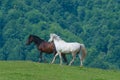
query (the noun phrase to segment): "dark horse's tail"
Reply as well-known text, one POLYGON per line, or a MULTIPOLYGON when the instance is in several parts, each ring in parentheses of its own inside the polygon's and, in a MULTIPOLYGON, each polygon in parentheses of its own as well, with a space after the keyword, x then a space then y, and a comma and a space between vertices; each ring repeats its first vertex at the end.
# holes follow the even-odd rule
POLYGON ((80 50, 82 50, 82 54, 81 58, 82 62, 83 60, 86 56, 87 52, 86 54, 86 49, 84 44, 80 44, 80 50))

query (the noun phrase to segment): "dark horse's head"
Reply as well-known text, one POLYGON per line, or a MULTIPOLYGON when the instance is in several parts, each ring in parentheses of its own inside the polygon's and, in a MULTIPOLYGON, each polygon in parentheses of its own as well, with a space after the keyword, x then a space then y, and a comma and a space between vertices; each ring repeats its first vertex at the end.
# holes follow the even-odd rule
POLYGON ((26 45, 29 45, 33 42, 38 45, 45 40, 40 39, 38 36, 34 35, 29 35, 26 45))

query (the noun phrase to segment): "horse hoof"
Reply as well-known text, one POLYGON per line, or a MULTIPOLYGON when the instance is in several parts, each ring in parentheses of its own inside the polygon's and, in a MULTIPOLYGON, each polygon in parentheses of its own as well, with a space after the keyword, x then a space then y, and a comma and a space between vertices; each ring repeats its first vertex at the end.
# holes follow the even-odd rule
POLYGON ((66 65, 69 65, 67 62, 66 65))
POLYGON ((49 64, 54 64, 52 62, 49 64))
POLYGON ((62 66, 62 64, 59 65, 62 66))
POLYGON ((80 66, 80 68, 83 68, 83 66, 80 66))

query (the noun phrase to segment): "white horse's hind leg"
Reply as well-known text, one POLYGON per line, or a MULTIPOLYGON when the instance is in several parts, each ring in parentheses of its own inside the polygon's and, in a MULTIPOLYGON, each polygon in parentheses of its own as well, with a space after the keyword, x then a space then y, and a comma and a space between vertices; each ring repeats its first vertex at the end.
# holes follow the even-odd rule
POLYGON ((80 65, 82 68, 83 64, 83 61, 81 57, 81 54, 79 52, 78 56, 79 54, 80 61, 80 65))
POLYGON ((73 58, 70 62, 69 65, 71 65, 74 61, 76 57, 76 54, 74 53, 72 53, 73 58))
POLYGON ((54 62, 59 53, 56 53, 51 63, 55 63, 54 62))

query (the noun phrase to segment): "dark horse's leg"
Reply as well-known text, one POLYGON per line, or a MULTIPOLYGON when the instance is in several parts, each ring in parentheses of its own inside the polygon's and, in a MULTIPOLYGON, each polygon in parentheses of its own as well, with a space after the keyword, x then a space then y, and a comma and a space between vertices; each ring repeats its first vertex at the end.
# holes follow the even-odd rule
POLYGON ((65 54, 62 53, 61 55, 65 63, 68 65, 68 62, 66 57, 65 54))
POLYGON ((40 52, 39 58, 39 62, 42 62, 42 52, 40 52))

